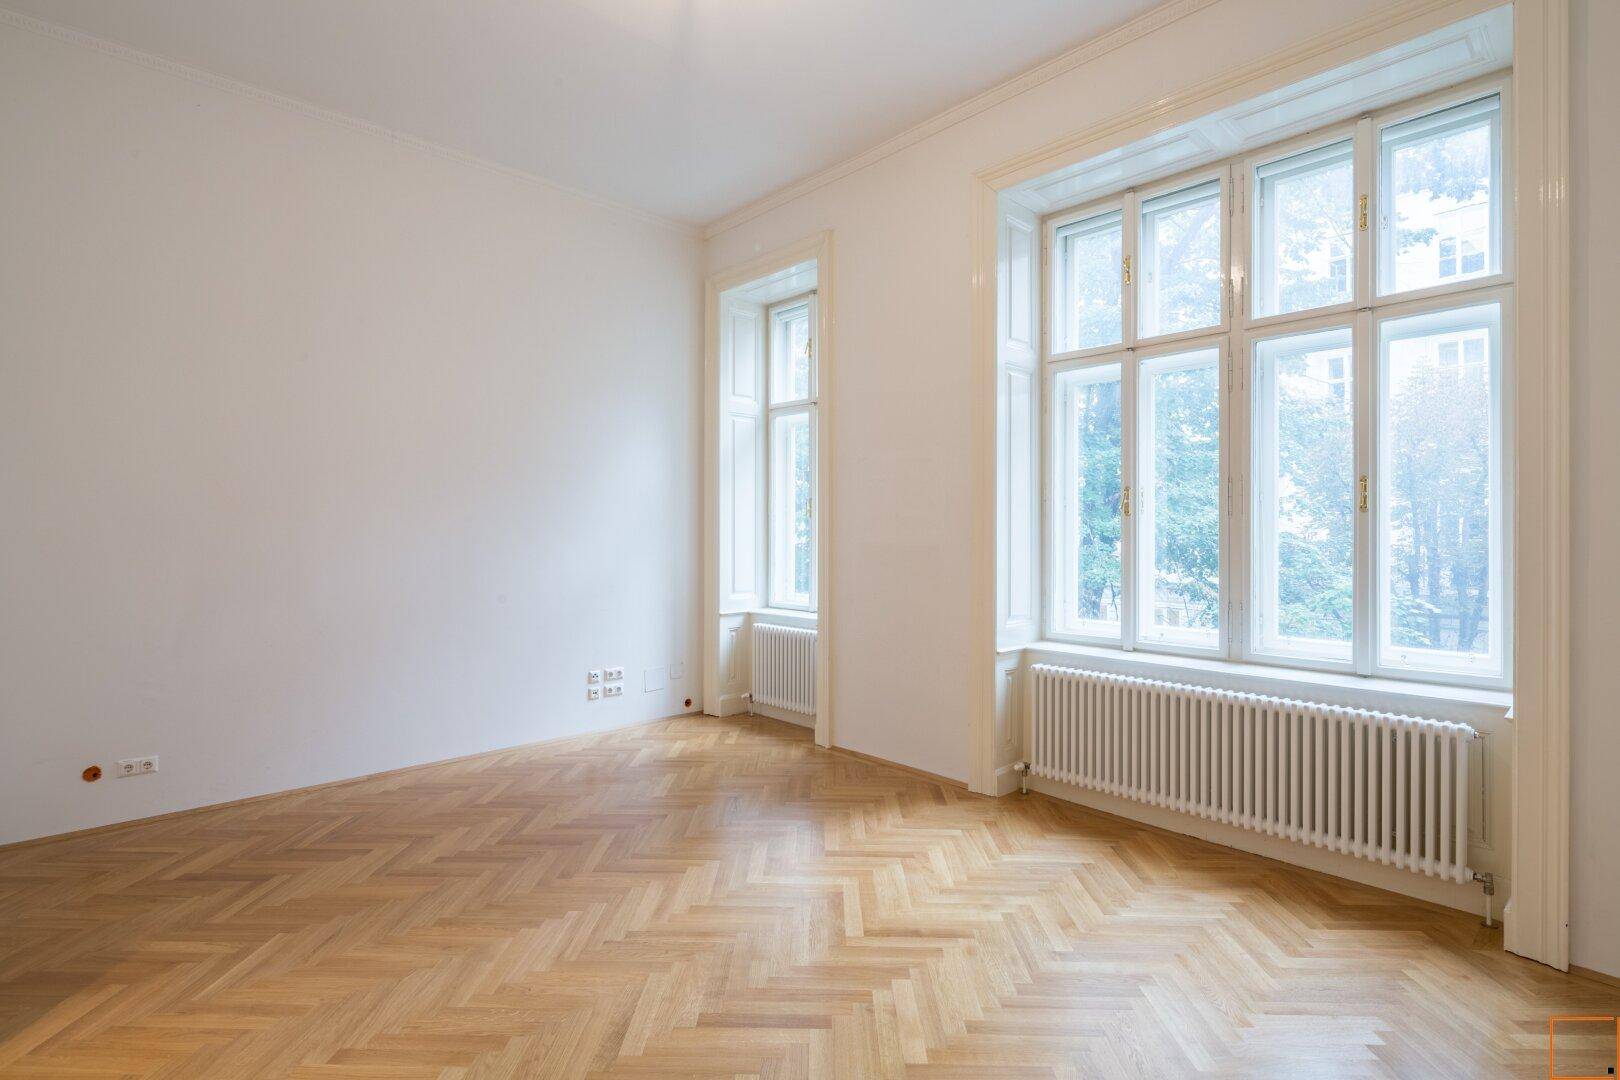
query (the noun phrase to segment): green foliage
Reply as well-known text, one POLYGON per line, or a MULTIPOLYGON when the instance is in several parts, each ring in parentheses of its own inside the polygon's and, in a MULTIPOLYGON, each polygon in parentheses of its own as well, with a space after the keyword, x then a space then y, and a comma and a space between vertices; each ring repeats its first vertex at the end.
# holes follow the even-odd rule
POLYGON ((1392 608, 1391 640, 1396 646, 1482 652, 1488 647, 1490 504, 1490 394, 1486 364, 1441 364, 1425 352, 1395 370, 1390 405, 1391 468, 1390 581, 1392 608))
POLYGON ((1351 640, 1353 623, 1353 421, 1346 370, 1350 358, 1345 350, 1324 350, 1278 357, 1273 374, 1277 404, 1275 485, 1277 632, 1286 637, 1344 642, 1351 640))
POLYGON ((1152 375, 1154 447, 1145 449, 1154 454, 1154 511, 1155 605, 1185 611, 1181 625, 1210 630, 1219 626, 1219 515, 1221 506, 1219 460, 1220 401, 1217 368, 1210 366, 1152 375))

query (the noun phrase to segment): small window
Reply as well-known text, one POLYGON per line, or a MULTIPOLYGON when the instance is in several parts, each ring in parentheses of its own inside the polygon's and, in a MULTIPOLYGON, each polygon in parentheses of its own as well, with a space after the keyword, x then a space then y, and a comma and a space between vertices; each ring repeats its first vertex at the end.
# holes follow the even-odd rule
POLYGON ((1351 302, 1355 222, 1352 142, 1346 141, 1265 164, 1254 170, 1254 315, 1260 318, 1351 302))
POLYGON ((1220 350, 1204 348, 1142 361, 1140 372, 1139 408, 1140 449, 1138 538, 1142 569, 1137 633, 1140 640, 1214 649, 1219 643, 1221 592, 1221 423, 1220 350))
POLYGON ((1223 281, 1221 181, 1211 181, 1145 201, 1141 208, 1141 243, 1140 336, 1146 338, 1214 327, 1222 323, 1223 281))
POLYGON ((1055 549, 1056 572, 1060 582, 1058 621, 1061 631, 1088 637, 1119 639, 1123 598, 1122 557, 1122 418, 1121 365, 1113 363, 1063 372, 1054 379, 1055 444, 1060 455, 1055 471, 1058 486, 1055 549))
POLYGON ((1253 499, 1255 584, 1254 615, 1256 650, 1264 654, 1347 663, 1352 659, 1354 616, 1355 522, 1355 400, 1353 390, 1351 328, 1341 327, 1261 340, 1255 346, 1253 499))
POLYGON ((1380 294, 1431 288, 1501 272, 1501 101, 1495 96, 1384 128, 1381 138, 1382 202, 1380 249, 1380 294))
POLYGON ((1500 368, 1500 305, 1496 302, 1387 320, 1380 326, 1380 627, 1380 662, 1384 667, 1498 677, 1504 674, 1503 571, 1500 368))
POLYGON ((1058 265, 1056 308, 1053 330, 1055 351, 1066 352, 1118 344, 1123 340, 1122 268, 1123 250, 1123 215, 1118 211, 1059 227, 1054 238, 1058 265))

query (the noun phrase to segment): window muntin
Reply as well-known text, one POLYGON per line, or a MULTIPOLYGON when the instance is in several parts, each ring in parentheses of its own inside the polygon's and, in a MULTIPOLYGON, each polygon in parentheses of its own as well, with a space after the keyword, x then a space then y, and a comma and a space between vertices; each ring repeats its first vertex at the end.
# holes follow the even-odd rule
POLYGON ((815 300, 812 295, 774 305, 768 310, 767 381, 769 401, 766 431, 767 603, 772 607, 815 610, 817 597, 816 578, 817 571, 815 503, 817 478, 815 300))
POLYGON ((1137 640, 1212 650, 1220 645, 1222 497, 1220 349, 1204 347, 1142 360, 1138 372, 1139 430, 1137 536, 1140 570, 1137 640))
POLYGON ((1445 286, 1500 273, 1503 267, 1501 209, 1503 199, 1500 96, 1492 96, 1388 126, 1381 131, 1380 295, 1445 286))
POLYGON ((1355 395, 1352 327, 1345 325, 1260 339, 1254 344, 1252 431, 1254 620, 1255 653, 1349 665, 1353 657, 1356 535, 1355 395))
POLYGON ((1224 302, 1222 186, 1220 180, 1211 180, 1149 199, 1140 206, 1140 338, 1150 338, 1220 326, 1224 302))
MULTIPOLYGON (((1063 607, 1075 577, 1061 565, 1064 547, 1082 550, 1077 518, 1064 525, 1061 426, 1050 415, 1043 440, 1048 475, 1045 628, 1053 637, 1321 669, 1452 684, 1507 687, 1511 663, 1510 535, 1511 449, 1503 443, 1501 387, 1508 384, 1500 326, 1511 303, 1511 235, 1501 198, 1502 111, 1498 86, 1459 92, 1419 116, 1410 105, 1359 122, 1350 146, 1352 240, 1308 276, 1347 301, 1267 314, 1263 302, 1240 295, 1259 289, 1265 248, 1257 242, 1256 196, 1243 186, 1326 160, 1345 140, 1304 152, 1281 148, 1247 155, 1231 220, 1245 241, 1233 250, 1242 265, 1218 269, 1213 328, 1171 331, 1156 322, 1152 218, 1214 194, 1221 200, 1209 248, 1224 250, 1225 182, 1161 187, 1146 200, 1125 192, 1114 204, 1122 218, 1124 340, 1116 361, 1108 345, 1066 352, 1057 328, 1047 339, 1047 360, 1065 370, 1087 363, 1121 365, 1123 503, 1137 512, 1123 514, 1121 624, 1076 625, 1078 603, 1063 607), (1489 504, 1471 504, 1492 522, 1485 614, 1441 612, 1456 628, 1429 639, 1393 621, 1403 585, 1384 574, 1402 538, 1380 524, 1390 513, 1394 472, 1385 452, 1395 432, 1384 428, 1387 382, 1379 327, 1418 312, 1457 311, 1491 306, 1498 329, 1458 324, 1430 335, 1434 369, 1489 374, 1495 394, 1486 463, 1491 472, 1489 504), (1146 396, 1166 384, 1151 381, 1155 365, 1207 346, 1220 350, 1217 373, 1223 467, 1213 488, 1221 534, 1216 581, 1159 562, 1161 531, 1151 480, 1163 458, 1147 434, 1146 396), (1491 159, 1489 229, 1461 228, 1431 236, 1435 284, 1390 292, 1394 267, 1388 150, 1478 124, 1488 119, 1491 159), (1316 431, 1321 455, 1333 461, 1319 476, 1292 462, 1287 445, 1308 409, 1291 377, 1301 362, 1283 359, 1287 350, 1331 329, 1349 335, 1348 418, 1316 431), (1303 618, 1296 601, 1310 575, 1281 555, 1287 544, 1332 526, 1322 600, 1328 619, 1318 626, 1303 618), (1171 585, 1221 597, 1189 635, 1175 621, 1199 623, 1190 600, 1156 592, 1171 585), (1270 375, 1286 377, 1272 387, 1260 387, 1263 342, 1273 342, 1270 375), (1345 560, 1349 560, 1351 624, 1348 643, 1343 632, 1345 560), (1146 354, 1135 350, 1151 332, 1176 335, 1176 343, 1146 341, 1146 354), (1263 505, 1257 489, 1267 483, 1286 489, 1263 505), (1228 329, 1226 288, 1232 288, 1236 319, 1228 329), (1315 499, 1313 517, 1300 518, 1304 493, 1315 499), (1453 639, 1473 633, 1466 651, 1453 639)), ((1047 303, 1059 303, 1059 247, 1053 243, 1047 303)), ((1076 219, 1070 212, 1050 226, 1049 238, 1076 219)))
POLYGON ((1122 364, 1115 362, 1061 372, 1053 379, 1057 489, 1056 572, 1059 582, 1057 619, 1063 631, 1080 637, 1120 640, 1124 590, 1122 574, 1123 530, 1123 442, 1124 432, 1122 364))
POLYGON ((1054 351, 1066 352, 1117 345, 1123 341, 1123 213, 1116 210, 1057 228, 1054 248, 1056 255, 1056 310, 1053 322, 1054 351))
POLYGON ((1349 303, 1353 298, 1356 201, 1351 139, 1259 165, 1254 171, 1253 231, 1253 313, 1256 319, 1349 303))
POLYGON ((1493 301, 1383 320, 1379 325, 1378 428, 1380 433, 1378 518, 1379 612, 1378 662, 1383 669, 1505 677, 1504 540, 1501 368, 1502 304, 1493 301))

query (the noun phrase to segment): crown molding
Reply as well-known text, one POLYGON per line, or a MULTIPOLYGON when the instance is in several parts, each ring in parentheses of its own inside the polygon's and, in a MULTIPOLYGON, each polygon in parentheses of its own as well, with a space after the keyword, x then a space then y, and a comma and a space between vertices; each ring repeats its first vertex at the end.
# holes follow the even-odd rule
POLYGON ((712 238, 817 189, 870 166, 955 125, 1131 43, 1185 17, 1214 5, 1220 0, 1168 0, 1149 11, 942 112, 861 153, 779 189, 712 221, 701 230, 705 239, 712 238))
POLYGON ((167 75, 206 86, 302 116, 389 141, 432 156, 566 196, 694 239, 702 235, 697 227, 633 206, 564 185, 527 171, 499 163, 297 98, 183 63, 74 28, 0 6, 0 26, 9 27, 96 52, 167 75))

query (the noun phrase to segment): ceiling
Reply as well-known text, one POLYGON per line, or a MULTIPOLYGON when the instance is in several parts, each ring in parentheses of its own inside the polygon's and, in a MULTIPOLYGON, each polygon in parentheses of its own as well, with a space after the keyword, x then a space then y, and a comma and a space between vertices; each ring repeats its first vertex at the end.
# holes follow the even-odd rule
POLYGON ((771 0, 0 0, 12 8, 244 82, 297 98, 683 223, 704 224, 773 190, 853 156, 955 104, 1156 6, 1161 0, 771 0))

